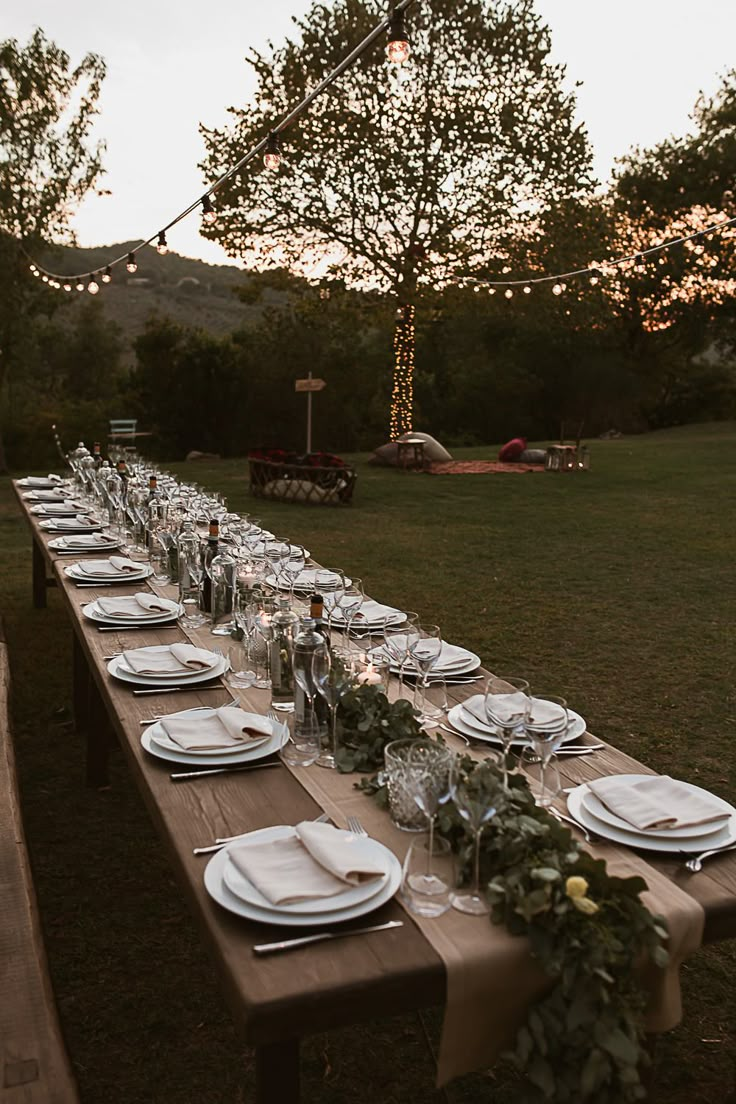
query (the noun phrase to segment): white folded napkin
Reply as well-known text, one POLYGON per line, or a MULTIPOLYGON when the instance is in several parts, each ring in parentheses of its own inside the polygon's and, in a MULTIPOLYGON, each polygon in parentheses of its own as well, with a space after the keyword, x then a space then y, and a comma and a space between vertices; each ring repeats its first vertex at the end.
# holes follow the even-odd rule
POLYGON ((527 728, 543 732, 550 732, 563 729, 567 726, 568 718, 566 710, 561 706, 543 699, 533 698, 531 712, 527 722, 527 728))
POLYGON ((58 475, 50 474, 46 477, 27 476, 25 479, 25 483, 29 486, 46 487, 50 483, 61 483, 62 479, 58 475))
POLYGON ((54 524, 57 529, 74 529, 94 527, 97 523, 87 516, 81 515, 77 515, 74 517, 60 517, 54 519, 54 524))
POLYGON ((67 515, 72 512, 76 513, 80 508, 79 504, 65 500, 61 502, 45 502, 40 509, 40 512, 49 516, 67 515))
POLYGON ((24 499, 33 500, 43 503, 59 503, 66 500, 63 491, 57 490, 34 490, 36 491, 27 492, 23 495, 24 499))
POLYGON ((633 782, 616 775, 597 779, 588 783, 588 787, 601 802, 613 813, 642 832, 689 827, 728 819, 729 813, 718 806, 710 796, 705 796, 691 789, 687 785, 668 776, 654 776, 633 782))
MULTIPOLYGON (((441 646, 440 653, 432 668, 433 674, 438 674, 444 670, 451 669, 468 660, 470 653, 465 649, 461 647, 453 645, 443 641, 441 646)), ((405 665, 405 670, 411 671, 415 666, 410 655, 405 665)), ((400 634, 392 638, 397 642, 402 639, 400 634)))
POLYGON ((159 613, 172 614, 172 604, 147 592, 141 592, 132 596, 114 597, 102 597, 97 599, 97 606, 106 614, 113 616, 121 616, 133 618, 145 618, 159 613))
MULTIPOLYGON (((356 614, 353 619, 353 625, 358 625, 361 623, 373 623, 392 618, 403 618, 403 613, 395 608, 385 605, 373 600, 365 600, 356 614)), ((335 610, 334 619, 336 623, 344 620, 344 615, 342 609, 335 610)))
POLYGON ((161 724, 168 737, 185 750, 194 751, 232 747, 253 747, 261 745, 273 735, 272 723, 265 718, 254 718, 250 715, 246 716, 241 709, 225 706, 218 709, 199 710, 196 714, 175 714, 161 720, 161 724))
POLYGON ((181 675, 204 671, 214 667, 219 657, 209 651, 196 648, 190 644, 175 644, 165 648, 142 648, 124 652, 122 657, 131 670, 139 674, 181 675))
POLYGON ((462 710, 468 713, 485 727, 490 729, 490 723, 485 710, 485 698, 483 694, 478 694, 466 699, 462 704, 462 710))
POLYGON ((301 822, 290 835, 277 840, 244 842, 228 849, 228 857, 242 874, 275 906, 307 900, 330 897, 364 881, 381 877, 386 871, 379 863, 356 854, 355 839, 324 823, 301 822))
POLYGON ((527 696, 519 692, 509 692, 511 693, 493 695, 493 699, 488 701, 487 721, 503 727, 515 726, 523 721, 529 708, 529 700, 527 696))
POLYGON ((112 556, 105 560, 91 560, 80 562, 77 566, 78 572, 94 576, 113 576, 141 572, 143 565, 124 557, 112 556))
POLYGON ((58 547, 65 548, 98 548, 108 546, 116 543, 112 536, 102 533, 97 533, 88 535, 82 534, 76 535, 71 538, 58 537, 58 547))

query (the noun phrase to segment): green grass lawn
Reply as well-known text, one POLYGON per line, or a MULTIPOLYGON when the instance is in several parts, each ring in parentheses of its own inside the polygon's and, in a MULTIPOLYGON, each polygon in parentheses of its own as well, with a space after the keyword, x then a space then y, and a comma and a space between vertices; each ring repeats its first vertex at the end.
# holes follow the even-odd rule
MULTIPOLYGON (((425 475, 370 468, 364 456, 350 457, 360 471, 352 508, 332 509, 259 502, 248 497, 246 460, 170 466, 177 474, 225 492, 231 508, 251 511, 278 534, 306 544, 317 560, 362 576, 368 593, 440 623, 446 639, 471 647, 494 671, 526 675, 537 692, 563 693, 587 719, 592 730, 660 770, 704 785, 732 800, 736 791, 734 671, 733 516, 736 493, 736 424, 723 422, 592 444, 592 471, 586 475, 425 475)), ((68 726, 70 630, 58 596, 51 592, 47 611, 31 609, 29 537, 7 483, 0 488, 0 530, 3 552, 0 604, 6 625, 14 684, 13 713, 25 818, 55 988, 84 1103, 231 1104, 246 1100, 252 1087, 250 1056, 237 1041, 190 917, 122 761, 116 760, 111 792, 89 792, 83 786, 82 751, 68 726)), ((685 1024, 661 1042, 652 1100, 672 1104, 724 1104, 736 1087, 736 943, 702 950, 684 969, 685 1024)), ((416 1019, 399 1019, 311 1039, 304 1049, 304 1100, 318 1104, 410 1104, 441 1099, 432 1089, 432 1064, 416 1019)), ((513 1104, 514 1083, 488 1073, 457 1081, 447 1092, 452 1102, 513 1104)), ((456 451, 457 458, 494 457, 490 448, 456 451)), ((430 1034, 437 1035, 438 1018, 429 1016, 430 1034)))

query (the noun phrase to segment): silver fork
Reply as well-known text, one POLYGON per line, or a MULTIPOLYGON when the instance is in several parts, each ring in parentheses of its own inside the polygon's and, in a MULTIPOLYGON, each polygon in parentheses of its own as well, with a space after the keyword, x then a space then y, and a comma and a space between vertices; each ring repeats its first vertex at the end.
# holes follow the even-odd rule
POLYGON ((353 835, 366 837, 368 834, 357 817, 353 816, 347 816, 347 823, 348 829, 353 835))
POLYGON ((736 849, 736 844, 731 844, 720 848, 716 848, 702 853, 691 858, 684 863, 689 872, 696 873, 702 869, 703 861, 710 857, 718 854, 736 849))
POLYGON ((593 843, 601 841, 601 837, 595 833, 589 830, 583 825, 572 817, 565 814, 550 805, 546 810, 560 822, 565 822, 579 829, 583 835, 586 842, 593 843))

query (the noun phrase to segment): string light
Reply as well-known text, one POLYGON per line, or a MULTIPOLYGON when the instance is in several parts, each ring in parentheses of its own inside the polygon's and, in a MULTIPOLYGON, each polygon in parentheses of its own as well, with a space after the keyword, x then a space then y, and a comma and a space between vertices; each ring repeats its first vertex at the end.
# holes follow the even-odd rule
POLYGON ((84 282, 80 279, 76 281, 76 289, 78 292, 82 292, 85 290, 85 286, 84 282))
POLYGON ((168 253, 168 246, 165 233, 164 231, 160 231, 158 237, 156 248, 159 255, 163 256, 168 253))
POLYGON ((592 267, 590 270, 590 276, 589 281, 592 286, 596 286, 600 281, 601 275, 598 269, 592 267))
POLYGON ((103 283, 107 284, 112 281, 112 276, 109 264, 105 269, 103 273, 101 278, 103 283))
POLYGON ((511 288, 507 288, 504 294, 507 299, 511 299, 513 296, 513 291, 511 288))
POLYGON ((214 224, 217 219, 217 213, 213 206, 209 195, 205 194, 202 198, 202 220, 205 224, 210 225, 214 224))
POLYGON ((99 292, 99 285, 96 280, 95 276, 91 276, 89 282, 87 286, 87 290, 90 294, 95 295, 99 292))
POLYGON ((126 264, 126 269, 128 273, 133 274, 136 272, 138 267, 134 252, 129 252, 126 264))
POLYGON ((407 60, 410 54, 410 45, 405 27, 403 11, 394 10, 391 15, 388 31, 388 40, 386 48, 388 58, 392 63, 400 65, 407 60))
POLYGON ((70 283, 64 283, 63 288, 64 292, 71 292, 72 288, 70 283))
POLYGON ((42 281, 47 284, 49 283, 49 277, 44 273, 42 276, 42 281))
POLYGON ((524 286, 523 290, 524 294, 529 295, 531 292, 531 286, 527 284, 527 285, 524 286))
POLYGON ((282 158, 282 151, 281 142, 278 133, 272 131, 268 137, 263 159, 265 167, 273 172, 279 168, 282 158))
POLYGON ((415 307, 409 303, 397 309, 397 323, 395 327, 393 344, 395 365, 390 418, 390 439, 394 440, 412 429, 414 356, 415 340, 415 307))
POLYGON ((561 295, 564 289, 560 282, 556 282, 553 286, 552 290, 553 294, 557 296, 561 295))

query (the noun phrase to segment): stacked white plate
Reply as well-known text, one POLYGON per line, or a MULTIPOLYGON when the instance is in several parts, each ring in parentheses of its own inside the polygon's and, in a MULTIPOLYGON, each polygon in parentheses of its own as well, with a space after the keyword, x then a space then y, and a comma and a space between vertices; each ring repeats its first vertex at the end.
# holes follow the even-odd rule
POLYGON ((99 604, 99 599, 90 602, 82 608, 82 612, 85 617, 97 623, 105 625, 127 627, 153 627, 176 620, 181 614, 182 610, 178 603, 169 599, 159 598, 160 604, 166 607, 166 612, 158 612, 136 616, 115 615, 107 614, 99 604))
MULTIPOLYGON (((318 589, 317 576, 324 569, 306 568, 294 578, 294 590, 299 592, 310 593, 318 589)), ((266 583, 270 586, 274 587, 278 586, 283 589, 289 589, 291 585, 291 580, 285 573, 280 575, 278 582, 276 576, 272 574, 266 577, 266 583)), ((340 577, 327 571, 327 578, 332 580, 336 586, 340 577)), ((349 586, 353 581, 345 577, 345 584, 349 586)))
POLYGON ((50 540, 48 546, 55 551, 64 554, 73 554, 84 553, 93 554, 100 551, 112 551, 119 548, 119 541, 109 534, 100 532, 91 534, 93 541, 75 539, 73 534, 66 537, 58 537, 50 540))
MULTIPOLYGON (((141 743, 145 750, 155 757, 183 765, 223 766, 239 764, 264 758, 277 753, 289 739, 288 727, 277 722, 271 721, 272 734, 265 737, 263 742, 255 742, 246 747, 238 748, 210 749, 199 751, 190 750, 186 751, 169 738, 160 722, 146 728, 141 737, 141 743)), ((243 711, 244 725, 264 722, 263 716, 243 711)), ((196 708, 192 710, 181 711, 170 716, 181 716, 214 711, 196 708)))
MULTIPOLYGON (((405 613, 393 607, 387 606, 372 600, 366 600, 352 620, 351 626, 353 631, 382 629, 385 625, 391 626, 400 625, 405 619, 405 613)), ((331 615, 331 622, 335 627, 340 628, 344 626, 346 622, 344 611, 338 607, 331 615)))
POLYGON ((39 477, 30 477, 24 477, 18 480, 18 485, 31 490, 41 490, 60 489, 66 482, 57 476, 39 477))
MULTIPOLYGON (((723 810, 726 819, 705 824, 673 829, 660 828, 642 831, 613 813, 595 796, 586 784, 582 784, 569 793, 567 799, 570 815, 588 830, 604 838, 636 848, 661 852, 697 852, 724 847, 736 842, 736 808, 706 790, 688 783, 679 782, 694 793, 709 800, 715 807, 723 810)), ((621 781, 633 784, 647 779, 651 780, 652 775, 621 775, 621 781)))
MULTIPOLYGON (((125 682, 143 687, 193 685, 209 681, 222 675, 227 668, 227 660, 220 654, 209 652, 210 662, 206 669, 188 670, 170 674, 147 674, 134 672, 126 663, 123 656, 116 656, 108 662, 107 669, 111 676, 125 682)), ((154 646, 144 650, 154 653, 163 653, 171 651, 168 645, 154 646)), ((151 622, 136 620, 136 624, 151 624, 151 622)), ((84 607, 85 614, 89 607, 84 607)))
MULTIPOLYGON (((450 680, 456 676, 465 675, 479 667, 481 662, 480 657, 466 649, 443 641, 439 657, 430 670, 429 677, 440 677, 450 680)), ((378 657, 389 660, 391 672, 395 674, 399 674, 399 667, 384 646, 374 650, 374 654, 378 657)), ((419 672, 410 657, 403 666, 404 675, 416 678, 419 672)))
MULTIPOLYGON (((502 742, 500 730, 489 722, 482 719, 485 715, 483 694, 477 694, 450 709, 448 716, 448 723, 459 732, 475 739, 484 740, 501 747, 502 742)), ((570 726, 565 736, 563 743, 579 739, 586 732, 586 724, 582 716, 568 708, 570 726)), ((512 746, 522 747, 531 745, 531 740, 521 733, 512 742, 512 746)))
POLYGON ((143 580, 153 573, 150 565, 142 562, 136 565, 137 570, 94 570, 98 566, 111 561, 86 560, 81 564, 76 563, 65 566, 64 573, 77 582, 97 583, 111 585, 143 580))
MULTIPOLYGON (((356 918, 378 909, 396 893, 401 881, 401 867, 397 858, 381 843, 368 837, 356 836, 346 832, 357 855, 380 863, 384 872, 380 877, 356 886, 350 886, 331 897, 276 906, 260 894, 256 888, 235 866, 228 857, 229 848, 238 846, 243 840, 233 842, 214 855, 205 869, 204 880, 207 891, 215 901, 231 912, 248 919, 270 924, 294 927, 329 925, 356 918)), ((294 833, 292 827, 281 825, 263 829, 249 834, 247 839, 262 842, 281 839, 294 833)))
POLYGON ((75 524, 71 524, 74 518, 54 519, 50 518, 39 523, 40 528, 46 530, 44 531, 65 534, 75 534, 101 532, 104 527, 92 519, 84 515, 78 515, 79 521, 75 524), (68 524, 61 524, 62 520, 68 524))
POLYGON ((73 517, 83 512, 84 507, 80 504, 60 497, 58 501, 51 501, 41 502, 31 508, 30 513, 48 518, 63 517, 73 517))

